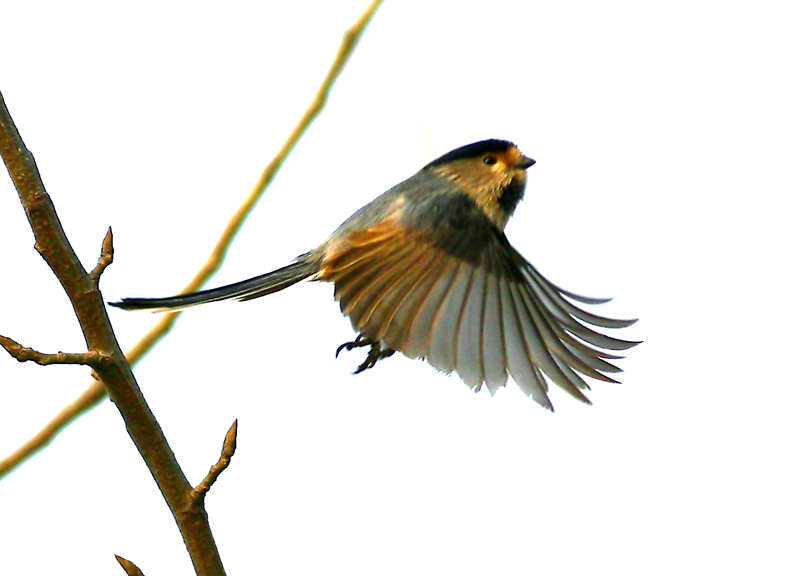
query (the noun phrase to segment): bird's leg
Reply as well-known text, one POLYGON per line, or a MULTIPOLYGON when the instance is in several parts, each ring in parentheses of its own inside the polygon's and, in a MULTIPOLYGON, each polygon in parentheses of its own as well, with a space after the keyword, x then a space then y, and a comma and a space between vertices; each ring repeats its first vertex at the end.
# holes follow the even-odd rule
POLYGON ((357 369, 353 374, 358 374, 375 366, 378 361, 384 358, 388 358, 394 354, 395 350, 388 348, 382 348, 380 342, 376 342, 360 333, 354 341, 345 343, 338 347, 336 353, 336 358, 342 350, 352 350, 360 347, 371 346, 366 359, 357 369))

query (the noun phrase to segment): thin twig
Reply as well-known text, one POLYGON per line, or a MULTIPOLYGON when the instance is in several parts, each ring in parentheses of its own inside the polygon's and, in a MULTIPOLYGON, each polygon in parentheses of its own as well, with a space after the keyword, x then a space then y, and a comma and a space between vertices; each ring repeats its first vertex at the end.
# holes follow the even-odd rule
POLYGON ((132 562, 118 555, 115 555, 115 558, 125 571, 128 576, 144 576, 143 572, 132 562))
POLYGON ((22 346, 10 338, 0 335, 0 346, 6 350, 10 355, 20 362, 32 361, 42 366, 62 364, 85 365, 95 367, 105 360, 109 360, 111 358, 96 351, 89 351, 82 353, 69 353, 59 352, 55 354, 48 354, 39 352, 31 348, 22 346))
POLYGON ((47 425, 38 431, 35 435, 0 462, 0 478, 9 473, 33 455, 51 443, 61 431, 74 421, 77 416, 86 412, 88 408, 94 406, 107 397, 104 385, 96 378, 91 385, 79 396, 69 404, 64 407, 47 425))
POLYGON ((226 434, 220 457, 217 462, 211 468, 209 472, 203 480, 190 494, 190 499, 194 502, 201 501, 222 472, 228 467, 236 449, 238 426, 238 421, 236 419, 226 434))
MULTIPOLYGON (((263 171, 253 189, 230 219, 206 261, 196 275, 183 290, 184 293, 198 290, 219 268, 233 239, 247 217, 272 180, 295 145, 322 109, 334 84, 353 51, 364 30, 383 0, 374 0, 356 22, 345 34, 341 45, 332 65, 312 102, 278 153, 263 171)), ((0 480, 9 473, 51 442, 66 427, 99 404, 107 395, 101 382, 95 380, 81 395, 63 409, 49 422, 24 444, 0 462, 0 480)), ((172 328, 180 313, 164 316, 125 354, 132 367, 157 344, 172 328)))
POLYGON ((99 281, 100 277, 104 271, 113 261, 114 250, 113 247, 113 235, 111 227, 109 227, 103 241, 101 252, 98 262, 94 269, 89 274, 95 285, 95 286, 99 285, 99 281))

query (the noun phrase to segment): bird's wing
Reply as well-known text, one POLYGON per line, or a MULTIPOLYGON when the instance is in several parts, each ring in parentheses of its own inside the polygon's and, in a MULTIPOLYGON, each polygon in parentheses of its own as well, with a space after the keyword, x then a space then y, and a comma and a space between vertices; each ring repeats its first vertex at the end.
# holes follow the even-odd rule
POLYGON ((581 375, 614 383, 606 374, 621 371, 607 360, 620 357, 603 350, 624 350, 638 343, 619 339, 594 331, 591 327, 620 328, 634 323, 630 320, 615 320, 591 314, 570 302, 598 303, 606 300, 585 298, 562 290, 547 280, 511 246, 500 231, 482 235, 478 244, 474 234, 449 235, 445 241, 421 230, 406 228, 391 220, 351 234, 326 256, 319 279, 332 281, 343 313, 349 317, 356 331, 376 341, 380 340, 411 358, 423 358, 440 371, 455 372, 474 390, 486 383, 492 394, 505 384, 509 374, 526 394, 552 411, 543 375, 578 399, 589 402, 582 390, 589 389, 581 375))

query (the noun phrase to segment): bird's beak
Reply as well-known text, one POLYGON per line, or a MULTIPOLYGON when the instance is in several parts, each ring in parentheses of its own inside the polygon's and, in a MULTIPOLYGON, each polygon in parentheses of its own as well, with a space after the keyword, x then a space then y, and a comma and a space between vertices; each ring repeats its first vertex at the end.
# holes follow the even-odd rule
POLYGON ((535 160, 525 156, 521 156, 516 163, 514 167, 526 170, 535 164, 535 160))

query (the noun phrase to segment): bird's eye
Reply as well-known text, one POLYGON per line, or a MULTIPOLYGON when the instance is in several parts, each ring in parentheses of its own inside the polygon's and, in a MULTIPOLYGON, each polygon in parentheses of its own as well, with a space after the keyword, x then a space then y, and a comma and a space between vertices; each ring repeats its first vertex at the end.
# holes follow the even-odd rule
POLYGON ((497 158, 493 156, 485 156, 483 160, 484 163, 490 166, 496 164, 497 162, 497 158))

